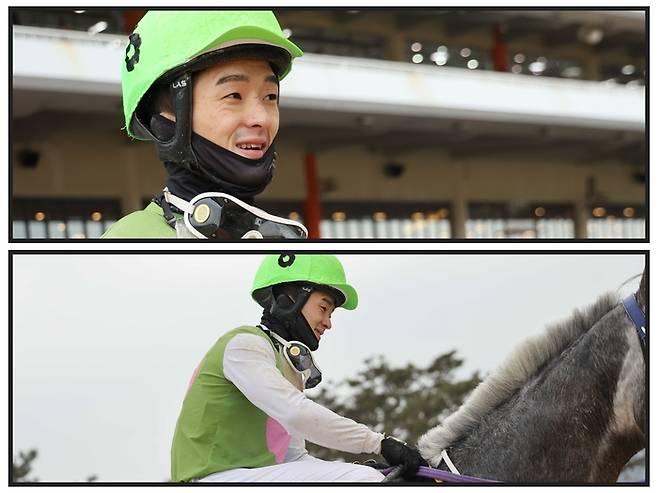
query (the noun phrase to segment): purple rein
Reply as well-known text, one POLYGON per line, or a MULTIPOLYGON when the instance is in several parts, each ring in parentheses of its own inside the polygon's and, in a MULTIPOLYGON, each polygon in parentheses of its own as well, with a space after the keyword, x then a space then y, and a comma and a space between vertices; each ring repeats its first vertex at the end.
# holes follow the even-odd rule
MULTIPOLYGON (((498 481, 485 479, 464 475, 456 474, 442 470, 424 466, 421 466, 416 474, 419 477, 455 483, 494 483, 498 481)), ((387 469, 382 470, 382 473, 386 475, 393 473, 399 472, 399 468, 392 467, 387 469)))

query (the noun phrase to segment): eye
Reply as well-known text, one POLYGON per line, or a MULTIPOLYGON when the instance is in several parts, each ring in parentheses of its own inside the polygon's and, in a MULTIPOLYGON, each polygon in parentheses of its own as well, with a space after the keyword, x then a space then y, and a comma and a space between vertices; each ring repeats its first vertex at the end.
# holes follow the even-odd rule
POLYGON ((235 99, 240 100, 242 99, 240 94, 238 93, 231 93, 224 97, 224 99, 235 99))
POLYGON ((270 94, 268 94, 265 98, 266 100, 271 101, 278 101, 278 94, 274 93, 270 94))

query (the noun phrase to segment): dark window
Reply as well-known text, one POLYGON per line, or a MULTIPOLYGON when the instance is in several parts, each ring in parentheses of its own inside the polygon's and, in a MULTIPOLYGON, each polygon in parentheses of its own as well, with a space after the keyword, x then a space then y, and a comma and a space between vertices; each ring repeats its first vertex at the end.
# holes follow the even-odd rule
POLYGON ((43 198, 14 198, 12 202, 12 237, 16 239, 27 238, 31 239, 42 238, 99 238, 120 216, 121 212, 119 200, 113 199, 43 198))

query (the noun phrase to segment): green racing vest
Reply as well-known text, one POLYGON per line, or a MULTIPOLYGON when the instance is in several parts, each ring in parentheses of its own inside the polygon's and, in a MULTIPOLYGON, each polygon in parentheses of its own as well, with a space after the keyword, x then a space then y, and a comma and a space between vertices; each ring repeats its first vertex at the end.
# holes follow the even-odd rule
POLYGON ((154 203, 150 203, 144 210, 134 212, 122 218, 114 224, 100 237, 104 239, 127 238, 178 238, 175 229, 168 225, 164 217, 164 213, 161 207, 154 203))
POLYGON ((210 474, 236 468, 254 468, 268 466, 283 462, 291 437, 280 424, 251 403, 223 374, 224 352, 229 341, 238 334, 251 334, 264 338, 272 346, 276 359, 276 368, 298 389, 302 390, 301 378, 294 372, 266 334, 259 327, 241 326, 222 336, 207 353, 193 375, 176 425, 171 452, 171 480, 177 482, 202 478, 210 474))

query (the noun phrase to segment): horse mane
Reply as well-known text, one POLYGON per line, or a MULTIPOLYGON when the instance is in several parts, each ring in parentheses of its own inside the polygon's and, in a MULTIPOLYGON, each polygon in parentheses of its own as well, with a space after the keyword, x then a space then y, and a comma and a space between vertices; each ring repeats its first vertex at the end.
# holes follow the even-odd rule
POLYGON ((441 452, 466 434, 478 424, 482 417, 507 400, 517 391, 547 363, 570 346, 618 303, 617 297, 610 292, 601 296, 595 303, 583 310, 575 310, 570 318, 547 326, 543 333, 529 338, 519 344, 503 362, 500 366, 491 372, 474 390, 460 408, 438 425, 421 436, 418 442, 418 447, 424 458, 434 465, 438 465, 441 452))

